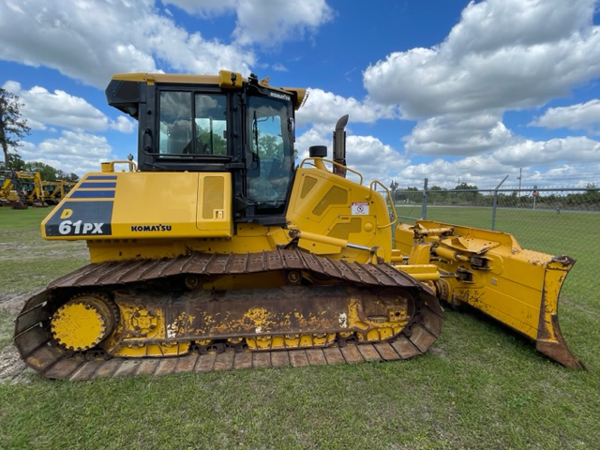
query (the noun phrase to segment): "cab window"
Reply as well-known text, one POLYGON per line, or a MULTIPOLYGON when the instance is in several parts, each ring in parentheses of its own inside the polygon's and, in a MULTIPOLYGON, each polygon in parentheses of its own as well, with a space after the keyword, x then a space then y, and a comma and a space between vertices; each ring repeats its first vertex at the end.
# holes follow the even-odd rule
POLYGON ((159 154, 166 155, 227 155, 227 100, 226 95, 171 91, 161 91, 160 96, 160 108, 159 119, 160 123, 159 154))

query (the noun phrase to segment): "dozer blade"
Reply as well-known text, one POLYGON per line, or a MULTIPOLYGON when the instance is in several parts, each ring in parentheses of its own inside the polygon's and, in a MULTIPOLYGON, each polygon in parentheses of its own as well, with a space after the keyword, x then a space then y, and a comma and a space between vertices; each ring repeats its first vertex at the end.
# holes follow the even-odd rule
POLYGON ((396 232, 396 247, 406 254, 410 254, 408 265, 436 264, 440 273, 440 279, 435 282, 438 297, 454 306, 467 304, 483 312, 535 341, 537 350, 556 361, 570 368, 585 369, 584 365, 569 350, 561 333, 558 318, 559 293, 566 277, 575 261, 567 256, 555 256, 521 248, 513 236, 505 233, 459 226, 430 221, 418 221, 415 226, 404 224, 398 226, 396 232))

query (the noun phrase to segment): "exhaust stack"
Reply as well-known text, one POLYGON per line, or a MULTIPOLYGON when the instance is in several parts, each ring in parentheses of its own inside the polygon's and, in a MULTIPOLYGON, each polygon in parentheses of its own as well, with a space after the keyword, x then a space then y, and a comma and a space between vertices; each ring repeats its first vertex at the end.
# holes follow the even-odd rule
MULTIPOLYGON (((349 115, 344 115, 337 121, 334 133, 333 134, 333 160, 337 163, 346 166, 346 136, 345 127, 349 119, 349 115)), ((333 172, 338 175, 345 178, 346 176, 346 171, 344 168, 334 165, 333 172)))

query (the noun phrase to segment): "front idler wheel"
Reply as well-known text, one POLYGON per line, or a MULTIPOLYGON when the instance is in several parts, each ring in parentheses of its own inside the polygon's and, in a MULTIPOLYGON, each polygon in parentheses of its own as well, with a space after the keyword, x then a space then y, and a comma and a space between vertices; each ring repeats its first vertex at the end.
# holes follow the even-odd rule
POLYGON ((98 293, 78 294, 59 307, 52 316, 50 326, 53 337, 62 348, 74 351, 85 351, 95 347, 109 336, 117 323, 118 310, 106 294, 98 293))

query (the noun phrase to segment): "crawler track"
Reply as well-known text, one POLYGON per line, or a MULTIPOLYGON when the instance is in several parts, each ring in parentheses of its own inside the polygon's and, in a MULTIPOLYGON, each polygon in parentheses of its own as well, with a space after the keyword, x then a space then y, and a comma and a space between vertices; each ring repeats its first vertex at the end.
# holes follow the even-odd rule
POLYGON ((367 264, 340 262, 294 250, 275 250, 269 252, 225 255, 194 253, 176 258, 156 260, 138 260, 88 265, 51 283, 47 289, 30 298, 16 320, 14 341, 22 359, 37 372, 48 378, 80 380, 139 374, 162 374, 183 372, 240 369, 256 367, 303 366, 309 365, 353 363, 369 360, 389 360, 406 359, 426 352, 441 333, 442 311, 436 298, 428 287, 386 264, 367 264), (408 324, 394 339, 383 342, 357 345, 338 340, 331 347, 323 348, 249 352, 251 351, 227 349, 223 352, 191 353, 185 356, 135 359, 117 358, 106 359, 105 355, 93 349, 83 353, 68 352, 55 344, 49 331, 49 320, 57 305, 58 299, 66 293, 81 292, 91 288, 120 289, 139 282, 159 282, 182 275, 210 276, 263 273, 273 271, 298 271, 351 285, 376 289, 397 289, 401 292, 409 291, 417 300, 415 311, 408 324))

